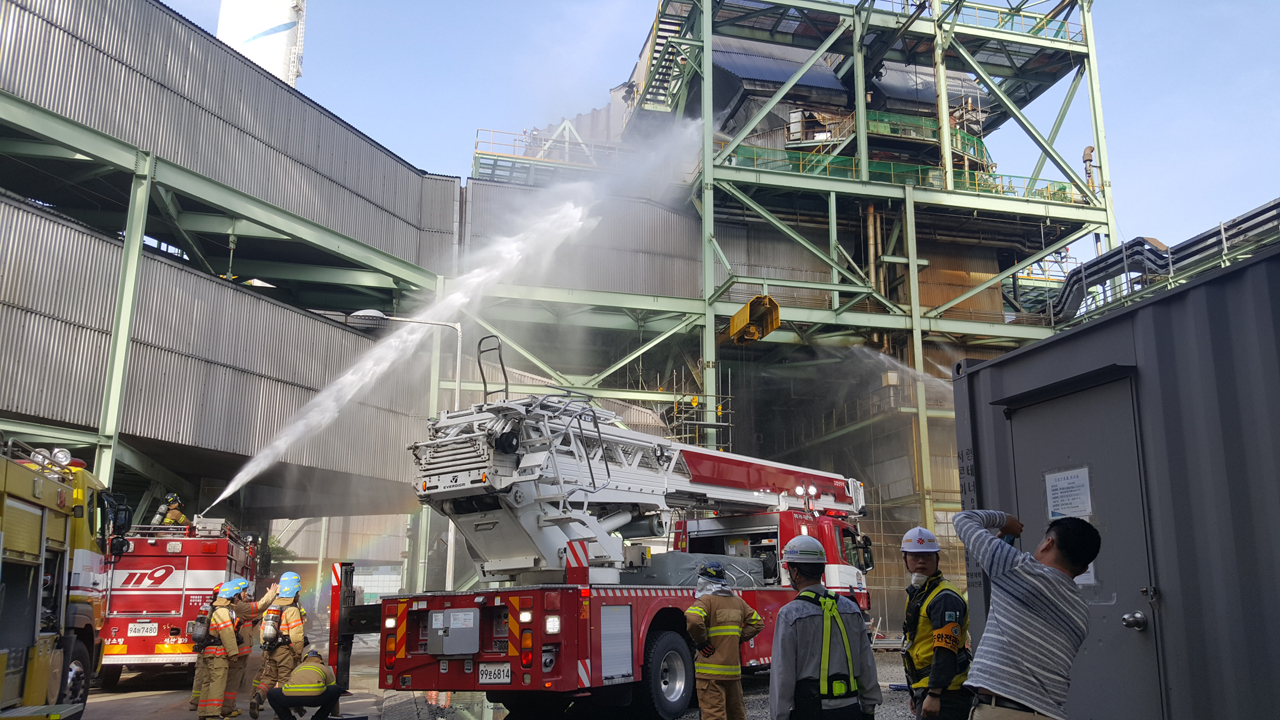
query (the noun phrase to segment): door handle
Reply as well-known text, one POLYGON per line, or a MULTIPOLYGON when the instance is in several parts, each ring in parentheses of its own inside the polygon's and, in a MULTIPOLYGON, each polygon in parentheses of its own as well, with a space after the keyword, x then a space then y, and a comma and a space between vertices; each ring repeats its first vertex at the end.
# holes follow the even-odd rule
POLYGON ((1122 625, 1127 628, 1133 629, 1137 631, 1142 631, 1146 629, 1148 625, 1148 618, 1140 611, 1134 611, 1123 615, 1121 619, 1122 625))

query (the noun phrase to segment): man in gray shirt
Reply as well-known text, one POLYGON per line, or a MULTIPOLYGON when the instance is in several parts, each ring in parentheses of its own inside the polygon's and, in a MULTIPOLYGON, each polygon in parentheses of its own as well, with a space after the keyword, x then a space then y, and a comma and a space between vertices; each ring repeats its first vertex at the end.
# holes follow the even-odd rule
POLYGON ((1013 720, 1038 714, 1059 720, 1067 720, 1065 708, 1072 662, 1088 633, 1088 609, 1073 578, 1085 572, 1098 554, 1101 542, 1099 532, 1085 520, 1069 517, 1053 521, 1033 554, 1022 552, 987 531, 998 530, 1000 536, 1019 537, 1024 527, 1017 518, 998 511, 974 510, 959 513, 952 519, 957 535, 965 545, 970 561, 979 564, 988 576, 991 604, 986 624, 965 685, 976 692, 980 703, 971 718, 975 720, 1013 720))
POLYGON ((797 598, 783 607, 776 615, 770 675, 770 720, 860 720, 874 717, 875 707, 883 701, 876 666, 864 619, 858 606, 846 597, 832 595, 821 583, 827 557, 822 544, 813 537, 801 535, 788 542, 782 556, 793 587, 798 591, 797 598))

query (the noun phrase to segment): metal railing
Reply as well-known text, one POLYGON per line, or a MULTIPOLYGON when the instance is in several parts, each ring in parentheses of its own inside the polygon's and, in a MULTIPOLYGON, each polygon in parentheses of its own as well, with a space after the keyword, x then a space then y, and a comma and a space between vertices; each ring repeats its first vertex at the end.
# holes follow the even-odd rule
MULTIPOLYGON (((1023 12, 993 6, 981 5, 966 2, 955 12, 957 23, 961 24, 993 29, 1006 30, 1041 37, 1066 40, 1074 42, 1086 42, 1083 27, 1080 23, 1065 20, 1049 19, 1040 14, 1023 12)), ((942 5, 943 12, 947 11, 953 3, 945 1, 942 5)))
POLYGON ((484 129, 478 129, 475 144, 475 153, 502 156, 529 161, 537 161, 593 167, 607 166, 616 158, 630 153, 619 146, 584 142, 571 138, 559 137, 549 138, 534 132, 517 133, 484 129))
MULTIPOLYGON (((802 117, 790 119, 787 128, 787 143, 821 143, 811 154, 818 155, 821 148, 833 146, 856 132, 856 114, 852 113, 843 117, 814 113, 814 117, 802 117)), ((937 120, 932 118, 880 111, 869 111, 867 115, 868 134, 937 142, 939 137, 937 120)), ((991 156, 982 139, 958 129, 951 128, 953 149, 986 165, 992 162, 991 156)))

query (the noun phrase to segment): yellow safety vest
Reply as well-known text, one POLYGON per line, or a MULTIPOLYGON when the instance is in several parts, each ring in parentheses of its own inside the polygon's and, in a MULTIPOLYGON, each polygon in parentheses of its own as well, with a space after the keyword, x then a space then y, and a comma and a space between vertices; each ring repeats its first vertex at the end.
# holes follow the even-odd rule
POLYGON ((819 595, 813 591, 805 590, 798 594, 798 599, 817 605, 823 610, 823 640, 822 644, 819 683, 819 694, 822 699, 836 699, 854 695, 858 688, 856 680, 852 675, 853 659, 849 638, 844 622, 837 609, 838 600, 836 596, 830 593, 819 595), (847 676, 843 673, 831 675, 829 665, 833 625, 838 628, 849 672, 847 676))
MULTIPOLYGON (((966 648, 968 641, 969 616, 966 611, 962 622, 949 623, 940 628, 933 628, 928 615, 928 606, 942 591, 951 591, 963 600, 963 596, 955 586, 945 579, 941 579, 926 598, 920 608, 918 621, 906 652, 913 666, 925 672, 925 676, 911 685, 915 688, 927 688, 929 682, 927 668, 932 667, 934 647, 944 647, 957 653, 958 660, 963 658, 962 651, 966 648)), ((962 668, 953 679, 947 690, 960 690, 968 675, 968 666, 957 666, 962 668)), ((910 597, 906 605, 910 607, 910 597)))

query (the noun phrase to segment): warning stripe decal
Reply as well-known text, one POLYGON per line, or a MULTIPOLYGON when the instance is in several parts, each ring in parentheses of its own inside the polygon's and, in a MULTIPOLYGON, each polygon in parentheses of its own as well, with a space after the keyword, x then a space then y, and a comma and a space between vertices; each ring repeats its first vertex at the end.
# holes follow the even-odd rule
POLYGON ((406 658, 406 653, 405 649, 407 624, 405 620, 407 605, 406 601, 397 603, 396 628, 396 658, 406 658))
POLYGON ((590 687, 590 660, 578 660, 578 673, 579 687, 582 688, 590 687))
POLYGON ((588 545, 588 541, 584 540, 572 540, 567 543, 567 549, 566 558, 568 567, 587 567, 589 563, 588 545))

